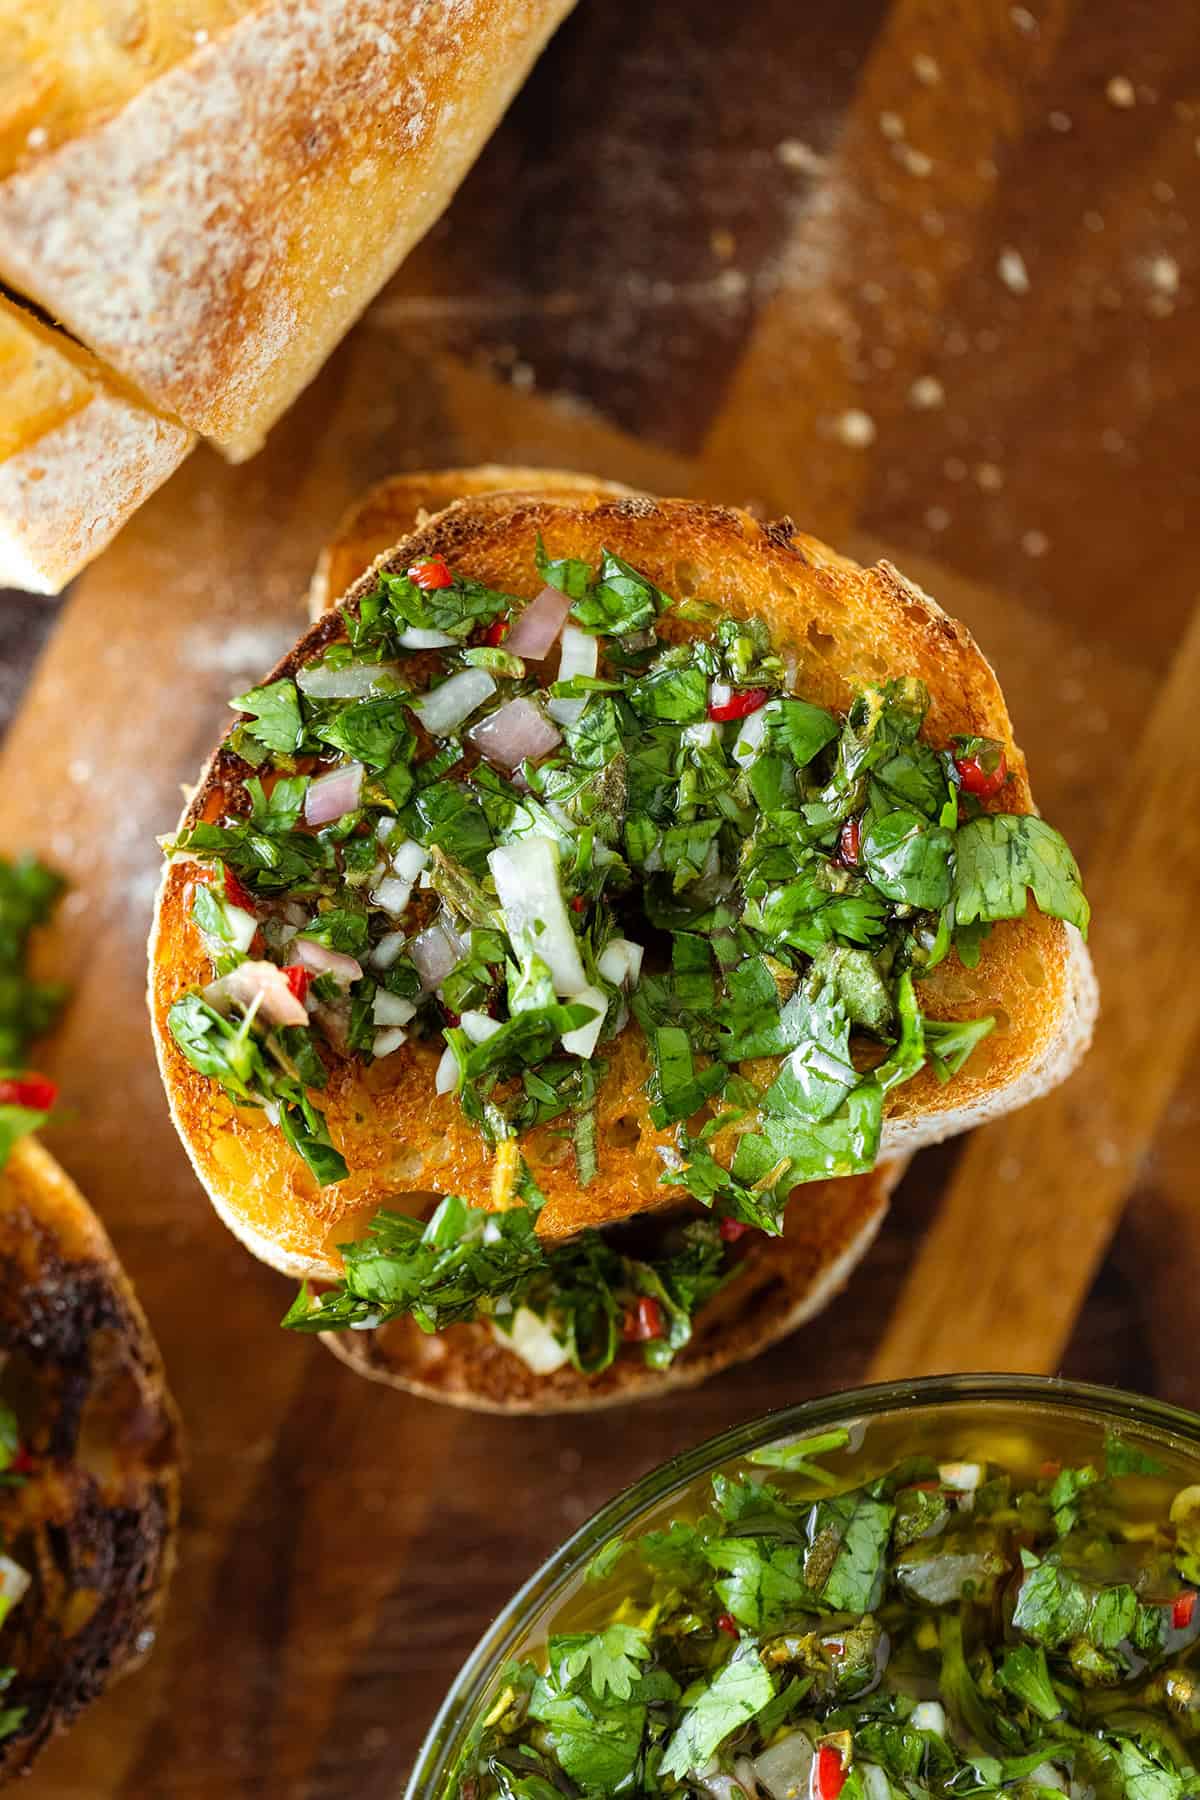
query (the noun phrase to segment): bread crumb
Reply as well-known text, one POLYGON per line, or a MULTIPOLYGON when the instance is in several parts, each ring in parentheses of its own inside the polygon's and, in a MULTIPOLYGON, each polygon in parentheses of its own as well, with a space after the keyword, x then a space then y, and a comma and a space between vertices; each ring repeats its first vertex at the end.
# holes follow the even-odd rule
POLYGON ((925 153, 907 145, 897 145, 894 153, 898 161, 913 175, 920 178, 925 178, 931 173, 933 166, 933 159, 925 153))
POLYGON ((1089 210, 1083 214, 1082 224, 1090 233, 1097 234, 1104 232, 1105 227, 1103 216, 1093 210, 1089 210))
POLYGON ((1046 534, 1037 528, 1028 530, 1021 535, 1021 547, 1025 554, 1032 558, 1039 558, 1045 555, 1049 548, 1049 540, 1046 534))
POLYGON ((1179 290, 1179 268, 1174 258, 1165 254, 1160 254, 1148 260, 1144 265, 1144 272, 1151 285, 1162 293, 1174 296, 1179 290))
POLYGON ((48 141, 48 130, 43 126, 35 126, 29 130, 26 136, 26 146, 33 150, 39 150, 45 147, 48 141))
POLYGON ((1118 75, 1110 78, 1105 88, 1106 97, 1111 105, 1120 109, 1129 109, 1136 105, 1136 93, 1132 83, 1126 76, 1118 75))
POLYGON ((977 485, 985 492, 997 492, 1004 486, 1004 473, 999 466, 991 462, 981 462, 974 468, 974 478, 977 485))
POLYGON ((1120 431, 1112 427, 1107 427, 1102 431, 1100 440, 1102 448, 1109 454, 1119 454, 1126 448, 1126 439, 1120 431))
POLYGON ((1024 35, 1033 35, 1037 33, 1038 26, 1036 18, 1026 7, 1015 5, 1009 8, 1009 17, 1014 26, 1024 35))
POLYGON ((940 67, 935 58, 926 53, 917 53, 912 60, 912 68, 917 80, 926 86, 936 86, 941 80, 940 67))
POLYGON ((815 176, 825 173, 828 161, 810 146, 798 139, 784 139, 775 148, 775 159, 786 168, 815 176))
POLYGON ((1070 115, 1061 110, 1055 109, 1048 114, 1048 122, 1051 129, 1059 133, 1066 133, 1072 130, 1072 121, 1070 115))
POLYGON ((909 400, 911 405, 919 410, 932 410, 941 407, 945 400, 945 392, 942 384, 938 378, 932 375, 925 375, 915 379, 909 390, 909 400))
POLYGON ((960 457, 952 456, 946 458, 943 464, 943 472, 947 479, 954 482, 958 482, 965 478, 967 471, 967 465, 960 457))
POLYGON ((927 527, 931 530, 937 532, 945 530, 951 522, 952 516, 948 509, 940 505, 933 505, 927 509, 924 516, 927 527))
POLYGON ((860 409, 850 408, 843 412, 835 423, 836 434, 842 443, 851 448, 867 448, 874 442, 877 434, 875 422, 871 415, 860 409))
POLYGON ((883 136, 893 141, 897 141, 903 138, 905 133, 905 126, 903 118, 894 112, 886 111, 879 115, 879 127, 883 136))
POLYGON ((517 361, 512 366, 509 377, 511 385, 520 392, 529 392, 536 386, 536 372, 529 363, 522 361, 517 361))
POLYGON ((1022 255, 1019 250, 1009 246, 1002 250, 997 265, 997 271, 1001 279, 1012 293, 1022 295, 1027 294, 1030 290, 1030 283, 1027 269, 1022 255))

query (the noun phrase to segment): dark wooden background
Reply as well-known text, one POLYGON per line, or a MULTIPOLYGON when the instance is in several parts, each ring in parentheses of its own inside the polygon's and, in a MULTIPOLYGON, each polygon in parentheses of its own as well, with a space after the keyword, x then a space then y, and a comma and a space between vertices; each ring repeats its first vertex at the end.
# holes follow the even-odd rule
POLYGON ((9 728, 0 769, 0 842, 50 855, 75 882, 51 950, 77 983, 73 1008, 44 1056, 71 1109, 48 1139, 102 1214, 151 1314, 190 1431, 181 1567, 157 1653, 46 1756, 27 1791, 48 1799, 380 1800, 398 1793, 435 1704, 485 1621, 563 1535, 613 1492, 670 1452, 764 1408, 877 1375, 976 1367, 1060 1370, 1200 1405, 1197 1034, 1193 915, 1200 892, 1196 694, 1200 687, 1200 470, 1194 425, 1200 368, 1200 42, 1192 0, 864 1, 801 8, 794 0, 585 0, 553 44, 452 208, 253 463, 237 471, 197 454, 60 606, 14 596, 0 610, 9 728), (394 470, 488 459, 571 465, 658 489, 762 505, 861 555, 889 553, 974 628, 1003 678, 1043 810, 1072 837, 1094 893, 1105 1018, 1087 1069, 1056 1098, 914 1163, 876 1245, 831 1312, 769 1355, 685 1398, 584 1419, 497 1421, 438 1408, 357 1381, 317 1345, 278 1334, 289 1285, 245 1256, 209 1211, 174 1140, 153 1068, 142 1000, 144 942, 162 832, 224 717, 224 699, 265 670, 301 625, 303 589, 319 544, 363 485, 394 470))

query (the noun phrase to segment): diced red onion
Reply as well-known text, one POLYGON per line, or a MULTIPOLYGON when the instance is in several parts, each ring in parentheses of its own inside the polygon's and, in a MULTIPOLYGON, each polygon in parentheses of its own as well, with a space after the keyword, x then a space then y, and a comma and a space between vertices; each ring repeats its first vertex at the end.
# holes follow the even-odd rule
POLYGON ((313 1005, 312 1016, 321 1027, 331 1046, 342 1054, 349 1049, 349 1032, 351 1008, 348 998, 334 1002, 318 1002, 313 1005))
POLYGON ((336 668, 318 663, 301 669, 296 678, 300 690, 308 697, 321 700, 361 698, 384 686, 399 682, 399 671, 396 665, 385 663, 349 663, 336 668))
POLYGON ((522 696, 508 702, 471 729, 468 735, 483 756, 498 767, 511 772, 526 760, 533 761, 548 754, 561 742, 561 734, 532 699, 522 696))
MULTIPOLYGON (((598 642, 595 636, 584 632, 568 622, 563 629, 558 677, 559 682, 578 676, 595 677, 598 666, 598 642)), ((551 698, 547 709, 550 715, 561 724, 573 724, 577 722, 587 704, 586 699, 551 698)))
POLYGON ((457 965, 462 958, 439 923, 436 922, 413 939, 409 947, 410 957, 421 978, 423 988, 428 991, 436 988, 457 965))
POLYGON ((305 794, 304 811, 305 821, 310 825, 319 826, 337 821, 347 813, 355 810, 359 804, 365 771, 363 764, 351 761, 310 782, 305 794))
POLYGON ((554 586, 547 585, 521 613, 504 641, 503 647, 512 654, 535 660, 545 657, 558 637, 566 621, 570 605, 570 599, 554 586))
POLYGON ((249 1012, 253 1007, 255 1017, 271 1028, 308 1024, 308 1013, 303 1003, 297 998, 281 969, 268 961, 245 961, 204 989, 204 997, 217 1011, 225 1012, 232 1003, 249 1012))
POLYGON ((437 737, 448 736, 496 691, 495 681, 485 670, 473 667, 462 670, 408 704, 431 735, 437 737))
POLYGON ((352 957, 335 951, 322 944, 300 935, 293 941, 296 959, 318 976, 325 974, 331 975, 341 986, 348 987, 362 976, 363 971, 358 961, 352 957))

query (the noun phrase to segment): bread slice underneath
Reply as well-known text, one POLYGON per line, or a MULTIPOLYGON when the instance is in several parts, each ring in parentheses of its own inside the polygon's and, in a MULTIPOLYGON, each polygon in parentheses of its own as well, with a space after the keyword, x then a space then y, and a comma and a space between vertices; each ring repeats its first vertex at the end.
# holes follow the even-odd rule
POLYGON ((194 442, 191 432, 150 408, 79 345, 0 295, 0 585, 55 594, 109 543, 133 512, 184 461, 194 442))
POLYGON ((816 1315, 840 1291, 876 1236, 905 1163, 899 1160, 878 1165, 870 1174, 814 1183, 797 1192, 788 1208, 783 1237, 750 1234, 736 1247, 736 1276, 696 1315, 694 1336, 666 1370, 649 1369, 635 1351, 619 1354, 609 1368, 597 1375, 581 1374, 568 1365, 546 1376, 535 1373, 483 1322, 451 1326, 433 1335, 424 1335, 409 1317, 368 1332, 325 1333, 321 1342, 357 1373, 411 1393, 477 1411, 509 1413, 550 1413, 619 1405, 698 1385, 726 1368, 754 1357, 816 1315))
POLYGON ((28 1708, 16 1733, 0 1741, 0 1779, 27 1770, 39 1751, 115 1678, 137 1665, 150 1648, 173 1563, 179 1498, 179 1436, 177 1418, 150 1329, 106 1235, 77 1188, 41 1144, 29 1137, 16 1143, 0 1179, 0 1349, 6 1402, 15 1406, 34 1467, 23 1485, 0 1487, 0 1535, 10 1553, 35 1579, 0 1631, 0 1663, 18 1670, 3 1704, 28 1708))
MULTIPOLYGON (((737 510, 602 490, 551 491, 561 477, 547 473, 542 491, 474 493, 430 517, 361 577, 344 599, 351 608, 375 583, 377 571, 440 555, 469 575, 520 595, 535 592, 534 544, 540 531, 550 555, 595 558, 607 544, 673 594, 716 596, 732 613, 763 615, 781 647, 799 659, 799 691, 819 704, 844 710, 857 686, 905 674, 922 675, 932 692, 926 734, 937 745, 960 733, 988 735, 1004 743, 1012 776, 1004 797, 1011 810, 1032 810, 1027 774, 995 676, 967 631, 886 562, 866 571, 784 521, 766 526, 737 510)), ((195 866, 180 858, 164 873, 151 944, 151 1009, 160 1064, 176 1125, 218 1212, 256 1255, 291 1275, 331 1276, 340 1269, 336 1245, 360 1234, 379 1205, 422 1207, 431 1192, 458 1191, 482 1207, 491 1204, 491 1155, 450 1098, 433 1092, 437 1049, 414 1042, 369 1069, 347 1060, 336 1065, 320 1101, 352 1171, 343 1183, 321 1189, 260 1111, 235 1108, 184 1060, 165 1027, 166 1010, 181 991, 210 977, 208 960, 189 914, 195 866)), ((881 1157, 899 1156, 1029 1100, 1068 1073, 1087 1042, 1096 1003, 1090 961, 1077 933, 1030 906, 1027 917, 996 926, 974 971, 950 957, 921 988, 926 1011, 949 1020, 996 1012, 1000 1025, 947 1087, 929 1069, 888 1097, 881 1157)), ((597 1101, 601 1172, 581 1193, 560 1137, 523 1145, 547 1198, 539 1229, 551 1240, 679 1200, 659 1183, 659 1148, 671 1141, 648 1118, 646 1051, 636 1031, 626 1031, 605 1056, 610 1068, 597 1101)), ((245 766, 219 747, 185 813, 185 822, 218 816, 239 792, 245 766)), ((337 608, 315 623, 266 680, 289 674, 345 632, 337 608)))

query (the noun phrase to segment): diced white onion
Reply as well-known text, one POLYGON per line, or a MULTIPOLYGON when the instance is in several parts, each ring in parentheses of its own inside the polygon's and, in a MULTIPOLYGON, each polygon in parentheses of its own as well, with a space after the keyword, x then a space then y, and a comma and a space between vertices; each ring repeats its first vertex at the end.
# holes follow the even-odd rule
POLYGON ((1051 1762, 1045 1761, 1037 1766, 1028 1777, 1030 1782, 1041 1787, 1067 1791, 1068 1783, 1062 1773, 1051 1762))
POLYGON ((453 645, 456 641, 450 634, 435 628, 410 627, 400 633, 398 640, 405 649, 418 650, 442 648, 453 645))
POLYGON ((496 683, 484 669, 468 668, 451 676, 439 686, 408 703, 430 734, 436 737, 448 736, 496 692, 496 683))
POLYGON ((482 1043, 501 1029, 501 1023, 481 1011, 467 1011, 460 1016, 460 1024, 467 1037, 474 1043, 482 1043))
POLYGON ((513 1316, 511 1330, 502 1331, 492 1326, 496 1342, 519 1357, 534 1374, 548 1375, 562 1367, 569 1359, 568 1351, 559 1341, 548 1323, 527 1307, 519 1306, 513 1316))
POLYGON ((808 1800, 810 1780, 815 1756, 814 1748, 804 1732, 796 1729, 754 1759, 754 1767, 757 1780, 773 1800, 808 1800))
POLYGON ((528 697, 520 696, 510 701, 471 728, 467 735, 485 759, 510 773, 526 760, 533 761, 545 756, 561 742, 561 735, 554 723, 546 717, 538 704, 528 697))
POLYGON ((230 935, 228 940, 234 948, 243 953, 248 951, 258 929, 258 920, 253 914, 242 908, 226 903, 226 918, 230 935))
POLYGON ((310 782, 305 794, 304 815, 307 824, 317 826, 334 822, 356 809, 359 804, 365 770, 361 763, 351 761, 310 782))
POLYGON ((693 747, 702 749, 710 747, 721 740, 721 727, 716 721, 704 720, 687 726, 682 733, 683 741, 693 747))
POLYGON ((451 1093, 458 1087, 458 1061, 452 1048, 447 1045, 438 1064, 435 1079, 435 1090, 440 1095, 451 1093))
POLYGON ((398 681, 399 672, 395 664, 377 663, 351 663, 334 668, 318 663, 298 671, 297 684, 306 696, 317 700, 361 698, 380 688, 398 681))
POLYGON ((392 1028, 376 1032, 372 1045, 372 1054, 378 1059, 390 1055, 407 1041, 407 1032, 401 1028, 392 1028))
POLYGON ((947 1729, 947 1718, 944 1708, 939 1701, 920 1701, 914 1708, 909 1721, 914 1729, 927 1731, 945 1737, 947 1729))
POLYGON ((547 585, 522 611, 504 641, 503 648, 516 656, 537 660, 546 656, 563 628, 570 606, 570 599, 555 587, 547 585))
POLYGON ((308 1025, 308 1014, 304 1004, 296 997, 281 969, 269 961, 245 961, 204 989, 204 998, 217 1011, 227 1013, 230 1005, 236 1004, 270 1027, 308 1025))
POLYGON ((394 834, 398 828, 399 823, 395 816, 385 814, 379 820, 376 826, 376 838, 382 843, 386 843, 394 834))
POLYGON ((417 876, 430 862, 429 852, 414 840, 404 840, 391 851, 392 866, 397 875, 411 882, 415 880, 417 876))
POLYGON ((644 953, 643 946, 625 938, 617 937, 610 940, 597 960, 598 971, 605 980, 618 987, 636 986, 640 974, 644 953))
POLYGON ((405 942, 405 933, 398 930, 387 933, 383 936, 370 954, 369 959, 372 966, 381 971, 386 971, 394 965, 403 950, 405 942))
POLYGON ((394 994, 383 988, 378 988, 374 997, 372 1011, 373 1020, 375 1024, 386 1027, 407 1025, 416 1013, 416 1006, 412 1000, 394 994))
POLYGON ((303 936, 299 936, 293 941, 297 960, 318 975, 330 974, 340 985, 348 988, 351 984, 361 978, 363 971, 357 960, 303 936))
POLYGON ((939 1466, 938 1472, 941 1483, 945 1486, 961 1492, 973 1492, 982 1483, 984 1471, 982 1465, 977 1463, 944 1463, 939 1466))
POLYGON ((558 995, 579 994, 588 984, 560 885, 557 847, 551 839, 531 836, 489 852, 488 861, 497 889, 505 926, 519 961, 535 955, 546 965, 558 995))
MULTIPOLYGON (((563 628, 558 676, 558 681, 565 681, 578 676, 595 677, 598 666, 598 641, 595 636, 582 631, 570 622, 563 628)), ((585 699, 551 698, 547 709, 551 717, 561 724, 568 725, 577 723, 587 703, 585 699)))
POLYGON ((762 747, 771 715, 771 707, 769 703, 746 716, 732 748, 733 760, 742 767, 748 766, 756 759, 762 747))
POLYGON ((866 1800, 891 1800, 892 1790, 887 1774, 880 1765, 862 1761, 856 1757, 855 1765, 861 1774, 866 1800))
POLYGON ((393 917, 398 917, 407 909, 412 891, 412 882, 395 875, 384 877, 371 892, 372 901, 393 917))
POLYGON ((607 998, 601 990, 594 986, 587 986, 570 997, 570 1001, 585 1004, 597 1009, 595 1017, 579 1027, 564 1033, 561 1040, 563 1048, 570 1054, 589 1059, 593 1054, 603 1026, 607 1007, 607 998))
POLYGON ((709 684, 708 707, 721 707, 727 705, 733 696, 733 688, 729 683, 714 681, 709 684))
POLYGON ((449 938, 439 920, 414 938, 409 946, 411 959, 420 976, 423 987, 427 992, 437 987, 463 958, 449 938))
POLYGON ((18 1603, 30 1587, 32 1578, 28 1571, 6 1555, 0 1554, 0 1604, 2 1608, 1 1616, 18 1603))

